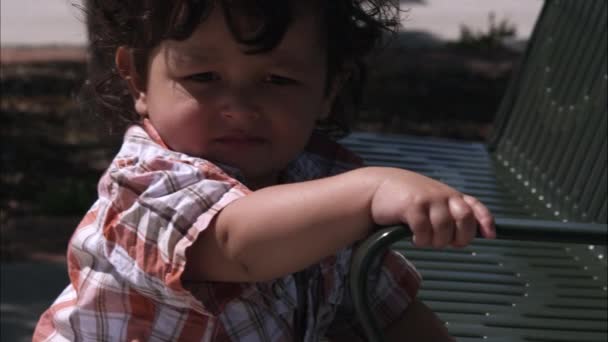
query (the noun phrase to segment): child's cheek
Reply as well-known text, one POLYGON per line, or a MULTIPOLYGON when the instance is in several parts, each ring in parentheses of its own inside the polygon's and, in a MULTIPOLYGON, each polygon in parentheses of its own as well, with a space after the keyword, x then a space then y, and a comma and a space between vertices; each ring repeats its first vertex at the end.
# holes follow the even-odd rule
POLYGON ((165 125, 164 136, 167 140, 166 143, 175 150, 194 156, 205 156, 207 141, 210 137, 210 133, 214 125, 208 112, 196 99, 191 99, 180 103, 176 103, 173 108, 167 108, 165 125))
MULTIPOLYGON (((178 91, 178 100, 173 106, 173 111, 177 110, 183 113, 184 115, 198 117, 200 120, 201 115, 206 116, 210 114, 217 105, 219 96, 219 92, 208 89, 191 89, 187 92, 185 88, 178 91)), ((172 110, 169 107, 168 110, 172 110)))
POLYGON ((192 112, 193 113, 199 110, 199 100, 191 95, 193 94, 184 92, 183 90, 177 89, 175 92, 173 97, 174 101, 169 101, 165 102, 164 109, 164 115, 166 115, 168 120, 174 120, 178 122, 192 116, 192 112))
POLYGON ((255 97, 256 101, 262 105, 262 107, 271 112, 290 113, 300 112, 303 107, 307 106, 308 98, 299 92, 287 89, 268 89, 260 88, 256 93, 255 97))

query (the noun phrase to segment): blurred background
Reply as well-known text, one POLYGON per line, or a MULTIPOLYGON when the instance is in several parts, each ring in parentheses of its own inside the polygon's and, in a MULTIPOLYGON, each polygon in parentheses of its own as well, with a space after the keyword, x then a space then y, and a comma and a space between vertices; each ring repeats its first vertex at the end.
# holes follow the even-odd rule
MULTIPOLYGON (((84 17, 78 0, 1 0, 0 5, 0 35, 1 143, 0 196, 1 318, 0 337, 2 341, 30 340, 32 330, 39 316, 68 282, 65 267, 65 249, 72 231, 95 198, 96 182, 118 148, 120 136, 112 135, 99 119, 79 107, 77 95, 86 75, 86 51, 87 37, 84 17)), ((362 110, 355 119, 354 130, 423 135, 478 141, 485 139, 491 131, 493 118, 513 69, 517 66, 543 2, 539 0, 403 0, 402 29, 381 52, 370 59, 371 68, 362 110)))

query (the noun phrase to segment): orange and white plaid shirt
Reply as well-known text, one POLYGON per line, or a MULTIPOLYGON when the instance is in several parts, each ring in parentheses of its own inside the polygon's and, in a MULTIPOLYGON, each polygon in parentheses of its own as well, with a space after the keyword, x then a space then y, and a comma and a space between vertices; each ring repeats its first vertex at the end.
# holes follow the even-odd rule
MULTIPOLYGON (((99 197, 77 228, 70 241, 68 253, 68 271, 71 282, 38 321, 33 341, 292 341, 298 304, 297 287, 305 286, 306 310, 304 332, 304 341, 316 341, 326 335, 347 335, 360 331, 353 310, 347 283, 352 248, 346 248, 308 268, 304 283, 297 283, 294 275, 260 283, 185 283, 180 279, 186 263, 185 251, 206 228, 218 212, 233 201, 252 192, 239 180, 238 171, 205 160, 169 150, 150 125, 131 127, 127 132, 121 149, 98 184, 99 197)), ((401 256, 389 251, 371 276, 376 285, 371 295, 376 316, 386 325, 397 319, 417 293, 421 278, 415 268, 401 256)), ((360 166, 360 160, 338 144, 315 135, 306 150, 284 171, 284 182, 298 182, 337 174, 360 166)))

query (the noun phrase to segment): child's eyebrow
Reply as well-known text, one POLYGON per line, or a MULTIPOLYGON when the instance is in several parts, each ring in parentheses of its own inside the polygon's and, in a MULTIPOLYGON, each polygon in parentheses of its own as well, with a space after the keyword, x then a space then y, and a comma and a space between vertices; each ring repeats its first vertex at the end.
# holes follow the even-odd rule
POLYGON ((189 49, 182 48, 176 49, 171 52, 169 58, 173 63, 178 64, 183 64, 190 65, 201 62, 205 63, 210 62, 221 59, 221 58, 208 53, 204 53, 199 49, 189 49))
MULTIPOLYGON (((215 50, 211 48, 203 50, 199 48, 180 48, 173 50, 170 56, 171 64, 178 65, 194 65, 200 63, 211 63, 223 60, 223 58, 212 51, 215 50)), ((303 56, 286 51, 277 49, 267 53, 256 54, 252 54, 249 56, 261 56, 265 55, 270 56, 272 64, 276 66, 299 70, 308 70, 315 65, 315 58, 309 58, 312 56, 303 56)))

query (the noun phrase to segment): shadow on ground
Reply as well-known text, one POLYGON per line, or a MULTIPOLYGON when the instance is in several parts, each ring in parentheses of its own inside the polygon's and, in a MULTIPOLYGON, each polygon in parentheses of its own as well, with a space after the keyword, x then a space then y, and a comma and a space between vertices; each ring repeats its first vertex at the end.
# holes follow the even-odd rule
POLYGON ((30 341, 36 324, 40 316, 47 308, 68 283, 67 271, 64 263, 42 262, 27 262, 3 263, 0 269, 0 289, 2 301, 0 305, 0 340, 13 342, 30 341))

